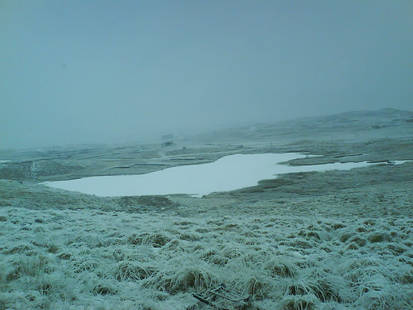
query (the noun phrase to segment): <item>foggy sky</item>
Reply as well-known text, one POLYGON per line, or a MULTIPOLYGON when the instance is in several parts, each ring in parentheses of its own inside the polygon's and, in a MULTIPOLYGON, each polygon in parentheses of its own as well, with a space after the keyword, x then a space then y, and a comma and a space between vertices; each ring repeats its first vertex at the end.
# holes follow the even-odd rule
POLYGON ((413 0, 281 1, 196 1, 164 1, 0 0, 0 148, 71 144, 137 141, 170 132, 192 132, 258 122, 265 122, 346 111, 390 107, 413 110, 413 0))

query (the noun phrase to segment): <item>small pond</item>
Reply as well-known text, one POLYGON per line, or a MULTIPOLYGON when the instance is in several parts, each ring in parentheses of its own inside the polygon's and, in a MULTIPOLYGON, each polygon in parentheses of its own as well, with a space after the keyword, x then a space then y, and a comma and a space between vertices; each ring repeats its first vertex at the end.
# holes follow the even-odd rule
POLYGON ((260 180, 276 178, 279 174, 314 171, 341 170, 364 167, 372 164, 365 162, 333 163, 329 164, 298 166, 291 166, 282 162, 298 158, 305 158, 306 155, 295 153, 274 154, 267 153, 265 154, 240 154, 225 156, 211 163, 194 165, 187 165, 169 168, 151 173, 138 175, 98 176, 64 181, 46 182, 42 183, 51 187, 101 196, 159 195, 176 194, 187 194, 195 196, 200 196, 215 192, 229 191, 256 185, 260 180))

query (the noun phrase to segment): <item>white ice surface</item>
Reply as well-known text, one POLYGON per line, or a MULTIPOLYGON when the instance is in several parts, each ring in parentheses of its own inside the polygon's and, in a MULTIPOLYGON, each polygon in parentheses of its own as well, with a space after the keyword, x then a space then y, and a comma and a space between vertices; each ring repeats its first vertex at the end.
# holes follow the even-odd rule
POLYGON ((303 158, 307 156, 296 153, 274 154, 268 153, 266 154, 239 154, 226 156, 214 162, 205 164, 178 166, 146 174, 138 175, 100 176, 63 181, 48 182, 42 183, 51 187, 101 196, 161 195, 182 193, 196 196, 200 196, 215 192, 228 191, 257 185, 258 181, 265 179, 273 179, 279 174, 314 171, 341 170, 347 170, 372 165, 371 163, 363 162, 335 163, 318 165, 298 166, 291 166, 279 163, 298 158, 303 158))
POLYGON ((395 165, 399 165, 403 164, 407 162, 411 162, 411 160, 396 160, 391 162, 395 165))

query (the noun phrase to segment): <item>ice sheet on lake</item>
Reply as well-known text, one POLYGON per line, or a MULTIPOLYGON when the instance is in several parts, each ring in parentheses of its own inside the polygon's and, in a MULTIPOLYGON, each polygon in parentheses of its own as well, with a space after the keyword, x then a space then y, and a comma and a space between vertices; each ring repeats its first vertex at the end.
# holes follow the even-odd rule
POLYGON ((318 165, 292 166, 280 163, 294 159, 307 157, 304 155, 296 153, 274 154, 268 153, 266 154, 238 154, 223 157, 214 162, 205 164, 178 166, 146 174, 138 175, 100 176, 65 181, 49 182, 43 183, 49 186, 66 190, 74 191, 101 196, 161 195, 182 193, 197 196, 201 196, 214 192, 229 191, 256 185, 261 180, 274 178, 279 174, 314 171, 341 170, 347 170, 371 165, 371 163, 363 162, 335 163, 318 165))

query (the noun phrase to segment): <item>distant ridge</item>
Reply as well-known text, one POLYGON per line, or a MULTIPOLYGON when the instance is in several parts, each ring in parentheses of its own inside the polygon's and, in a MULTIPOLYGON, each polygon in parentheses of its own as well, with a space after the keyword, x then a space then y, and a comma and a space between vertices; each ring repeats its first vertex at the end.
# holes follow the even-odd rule
POLYGON ((301 137, 306 139, 323 138, 351 139, 351 137, 363 133, 370 132, 369 138, 378 138, 390 135, 402 136, 413 135, 413 112, 391 108, 383 108, 376 110, 367 110, 343 112, 329 115, 306 117, 269 123, 257 123, 246 126, 224 129, 199 135, 197 138, 207 142, 223 142, 248 140, 267 141, 279 141, 285 138, 301 137))
POLYGON ((392 118, 396 117, 404 119, 409 119, 413 117, 413 112, 411 111, 395 109, 396 108, 381 108, 383 109, 371 110, 358 110, 331 114, 318 116, 301 117, 294 119, 284 121, 274 122, 271 124, 288 122, 295 121, 307 121, 335 119, 358 118, 374 118, 378 117, 383 118, 392 118))

